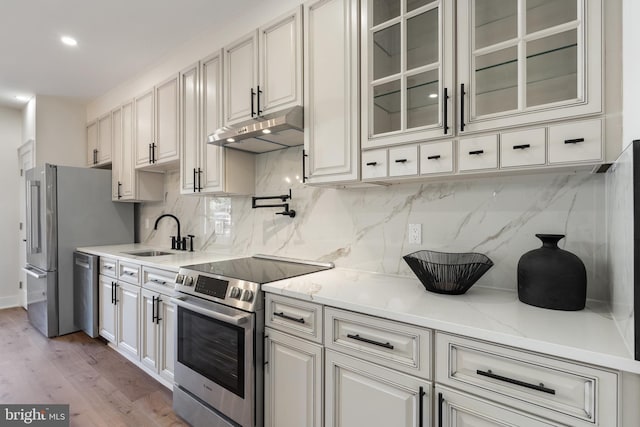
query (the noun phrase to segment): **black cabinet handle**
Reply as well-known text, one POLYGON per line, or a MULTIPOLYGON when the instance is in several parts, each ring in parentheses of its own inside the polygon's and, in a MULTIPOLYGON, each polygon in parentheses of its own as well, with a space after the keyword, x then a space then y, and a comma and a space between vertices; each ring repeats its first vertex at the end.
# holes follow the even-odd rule
POLYGON ((302 182, 304 183, 306 182, 308 178, 306 175, 306 164, 305 166, 306 161, 305 160, 308 156, 303 148, 302 153, 302 182))
POLYGON ((111 303, 114 304, 115 304, 115 294, 114 289, 115 291, 114 284, 115 286, 114 282, 111 282, 111 303))
POLYGON ((251 103, 251 117, 254 117, 256 114, 254 110, 254 102, 255 92, 253 88, 250 89, 251 103))
POLYGON ((155 298, 157 297, 153 296, 152 297, 152 323, 155 323, 156 321, 156 316, 155 311, 156 307, 155 298))
POLYGON ((577 138, 575 139, 568 139, 563 142, 566 144, 576 144, 582 142, 586 141, 585 140, 584 138, 577 138))
POLYGON ((430 160, 436 160, 441 158, 441 156, 439 155, 435 155, 431 156, 428 156, 427 159, 430 160))
POLYGON ((513 148, 515 150, 521 149, 521 150, 525 149, 530 148, 530 144, 523 144, 521 145, 514 145, 513 148))
POLYGON ((419 393, 418 397, 419 401, 419 427, 423 427, 424 425, 423 421, 424 415, 424 405, 423 398, 426 393, 425 394, 424 389, 423 387, 419 387, 419 393))
POLYGON ((449 129, 448 122, 448 100, 449 98, 448 93, 448 89, 444 87, 443 92, 443 101, 442 99, 443 107, 443 111, 444 131, 444 135, 448 134, 449 129))
POLYGON ((121 191, 122 182, 118 181, 117 186, 117 198, 120 199, 122 198, 121 191))
POLYGON ((407 161, 407 159, 397 159, 396 158, 395 163, 406 163, 407 161))
POLYGON ((443 407, 444 399, 442 393, 438 393, 438 427, 442 427, 443 425, 443 419, 442 415, 443 411, 443 407))
POLYGON ((204 172, 202 170, 199 166, 197 170, 198 176, 198 192, 202 192, 201 191, 203 188, 201 184, 202 173, 204 172))
POLYGON ((373 161, 375 162, 369 162, 365 164, 368 166, 376 166, 377 164, 377 162, 373 161))
POLYGON ((160 324, 158 323, 163 319, 159 317, 160 310, 160 306, 159 306, 161 299, 159 295, 157 298, 156 296, 156 324, 160 324))
POLYGON ((394 349, 394 346, 388 342, 384 343, 376 341, 361 337, 359 334, 348 334, 347 336, 348 338, 367 343, 375 345, 389 349, 394 349))
POLYGON ((473 151, 469 151, 469 155, 479 155, 484 153, 484 150, 477 150, 473 151))
POLYGON ((156 148, 157 146, 154 141, 152 144, 152 163, 156 163, 157 162, 156 157, 156 148))
POLYGON ((197 190, 197 183, 196 172, 196 168, 193 168, 193 192, 195 193, 197 190))
POLYGON ((117 282, 115 282, 113 283, 114 289, 114 305, 117 305, 118 300, 117 297, 117 289, 119 285, 118 286, 117 282))
POLYGON ((97 157, 98 151, 99 150, 95 149, 93 151, 93 163, 94 165, 98 163, 97 157))
POLYGON ((495 374, 490 370, 485 371, 477 370, 477 375, 488 377, 494 379, 512 384, 531 389, 554 395, 556 394, 555 390, 545 387, 543 383, 541 383, 538 385, 532 384, 495 374))
POLYGON ((288 315, 283 312, 274 312, 273 315, 288 320, 294 321, 298 323, 305 324, 305 320, 303 318, 299 318, 293 317, 288 315))
POLYGON ((465 89, 465 85, 461 83, 460 102, 460 119, 461 117, 460 130, 462 132, 464 132, 465 124, 465 96, 466 94, 465 89))
POLYGON ((261 92, 260 87, 258 84, 257 89, 257 95, 256 93, 257 99, 257 116, 260 116, 262 112, 261 108, 260 107, 260 94, 262 94, 262 90, 261 92))
POLYGON ((152 145, 150 142, 148 150, 148 159, 149 157, 148 163, 151 164, 152 162, 152 145))

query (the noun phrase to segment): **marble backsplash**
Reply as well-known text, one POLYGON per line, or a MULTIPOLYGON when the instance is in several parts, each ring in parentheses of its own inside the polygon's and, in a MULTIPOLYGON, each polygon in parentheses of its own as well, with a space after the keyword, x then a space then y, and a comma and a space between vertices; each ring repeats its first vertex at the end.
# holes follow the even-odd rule
POLYGON ((334 262, 336 266, 392 274, 413 275, 401 256, 423 248, 449 252, 482 252, 496 263, 475 285, 515 290, 517 262, 523 253, 540 246, 536 233, 557 233, 566 235, 559 245, 583 259, 588 273, 588 298, 608 301, 605 214, 605 175, 583 172, 569 175, 545 174, 462 180, 437 183, 411 183, 380 187, 352 189, 315 188, 300 183, 302 146, 259 155, 257 159, 256 195, 267 196, 285 194, 292 189, 291 209, 297 210, 295 219, 276 215, 277 209, 251 209, 251 197, 219 198, 179 194, 179 175, 177 171, 166 173, 166 202, 141 204, 138 216, 141 242, 165 249, 176 230, 173 221, 163 220, 157 232, 152 229, 155 218, 162 213, 172 213, 180 218, 184 234, 195 234, 195 249, 241 255, 261 253, 334 262), (422 224, 422 245, 407 243, 407 229, 410 224, 422 224))
POLYGON ((611 283, 611 299, 612 313, 630 351, 633 355, 634 343, 634 207, 634 176, 633 153, 635 143, 627 147, 616 162, 612 166, 606 175, 607 213, 607 233, 608 237, 607 250, 609 262, 609 283, 611 283))

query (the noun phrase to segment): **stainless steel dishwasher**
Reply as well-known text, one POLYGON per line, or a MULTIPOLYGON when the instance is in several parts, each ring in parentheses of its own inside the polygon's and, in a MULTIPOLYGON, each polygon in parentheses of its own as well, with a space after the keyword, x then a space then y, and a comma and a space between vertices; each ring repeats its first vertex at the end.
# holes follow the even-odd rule
POLYGON ((88 335, 93 338, 98 336, 98 277, 98 261, 99 257, 81 252, 75 251, 73 256, 74 270, 73 278, 74 282, 74 321, 76 326, 82 330, 88 335))

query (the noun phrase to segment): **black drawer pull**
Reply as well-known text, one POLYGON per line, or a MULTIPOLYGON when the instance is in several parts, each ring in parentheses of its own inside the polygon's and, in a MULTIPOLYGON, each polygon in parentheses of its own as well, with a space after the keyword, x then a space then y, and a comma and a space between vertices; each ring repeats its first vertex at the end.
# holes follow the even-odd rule
POLYGON ((568 139, 563 142, 566 144, 576 144, 582 142, 586 141, 585 140, 584 138, 577 138, 575 139, 568 139))
POLYGON ((365 338, 359 336, 361 335, 358 334, 354 335, 352 334, 348 334, 347 336, 348 338, 367 343, 375 345, 389 349, 394 349, 394 346, 388 342, 384 343, 383 343, 365 338))
POLYGON ((283 312, 273 312, 274 316, 280 317, 284 319, 294 321, 298 323, 304 324, 305 322, 306 321, 302 318, 297 318, 287 315, 283 312))
POLYGON ((540 385, 532 384, 510 378, 495 374, 490 370, 485 371, 478 370, 475 372, 479 375, 484 376, 501 381, 531 389, 554 395, 556 394, 556 390, 545 387, 543 383, 538 384, 540 385))
POLYGON ((430 160, 436 160, 441 158, 441 156, 439 155, 435 155, 431 156, 428 156, 427 159, 430 160))
POLYGON ((469 155, 479 155, 484 153, 484 150, 477 150, 473 151, 469 151, 469 155))
POLYGON ((373 161, 375 162, 369 162, 365 164, 368 166, 376 166, 377 164, 377 162, 373 161))
POLYGON ((523 144, 521 145, 514 145, 513 148, 515 150, 522 149, 520 150, 530 148, 530 144, 523 144))
POLYGON ((397 159, 396 158, 395 163, 406 163, 407 161, 407 159, 397 159))

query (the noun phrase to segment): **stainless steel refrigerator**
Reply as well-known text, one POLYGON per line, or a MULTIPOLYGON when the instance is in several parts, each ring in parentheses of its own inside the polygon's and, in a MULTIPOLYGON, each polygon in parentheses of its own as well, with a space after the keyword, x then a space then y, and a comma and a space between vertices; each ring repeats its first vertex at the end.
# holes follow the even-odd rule
POLYGON ((81 329, 74 322, 74 312, 73 253, 76 247, 128 243, 134 243, 134 217, 133 204, 111 202, 111 170, 106 170, 58 166, 46 164, 26 171, 27 231, 27 265, 23 268, 27 274, 27 301, 28 317, 32 325, 48 337, 67 334, 81 329))

